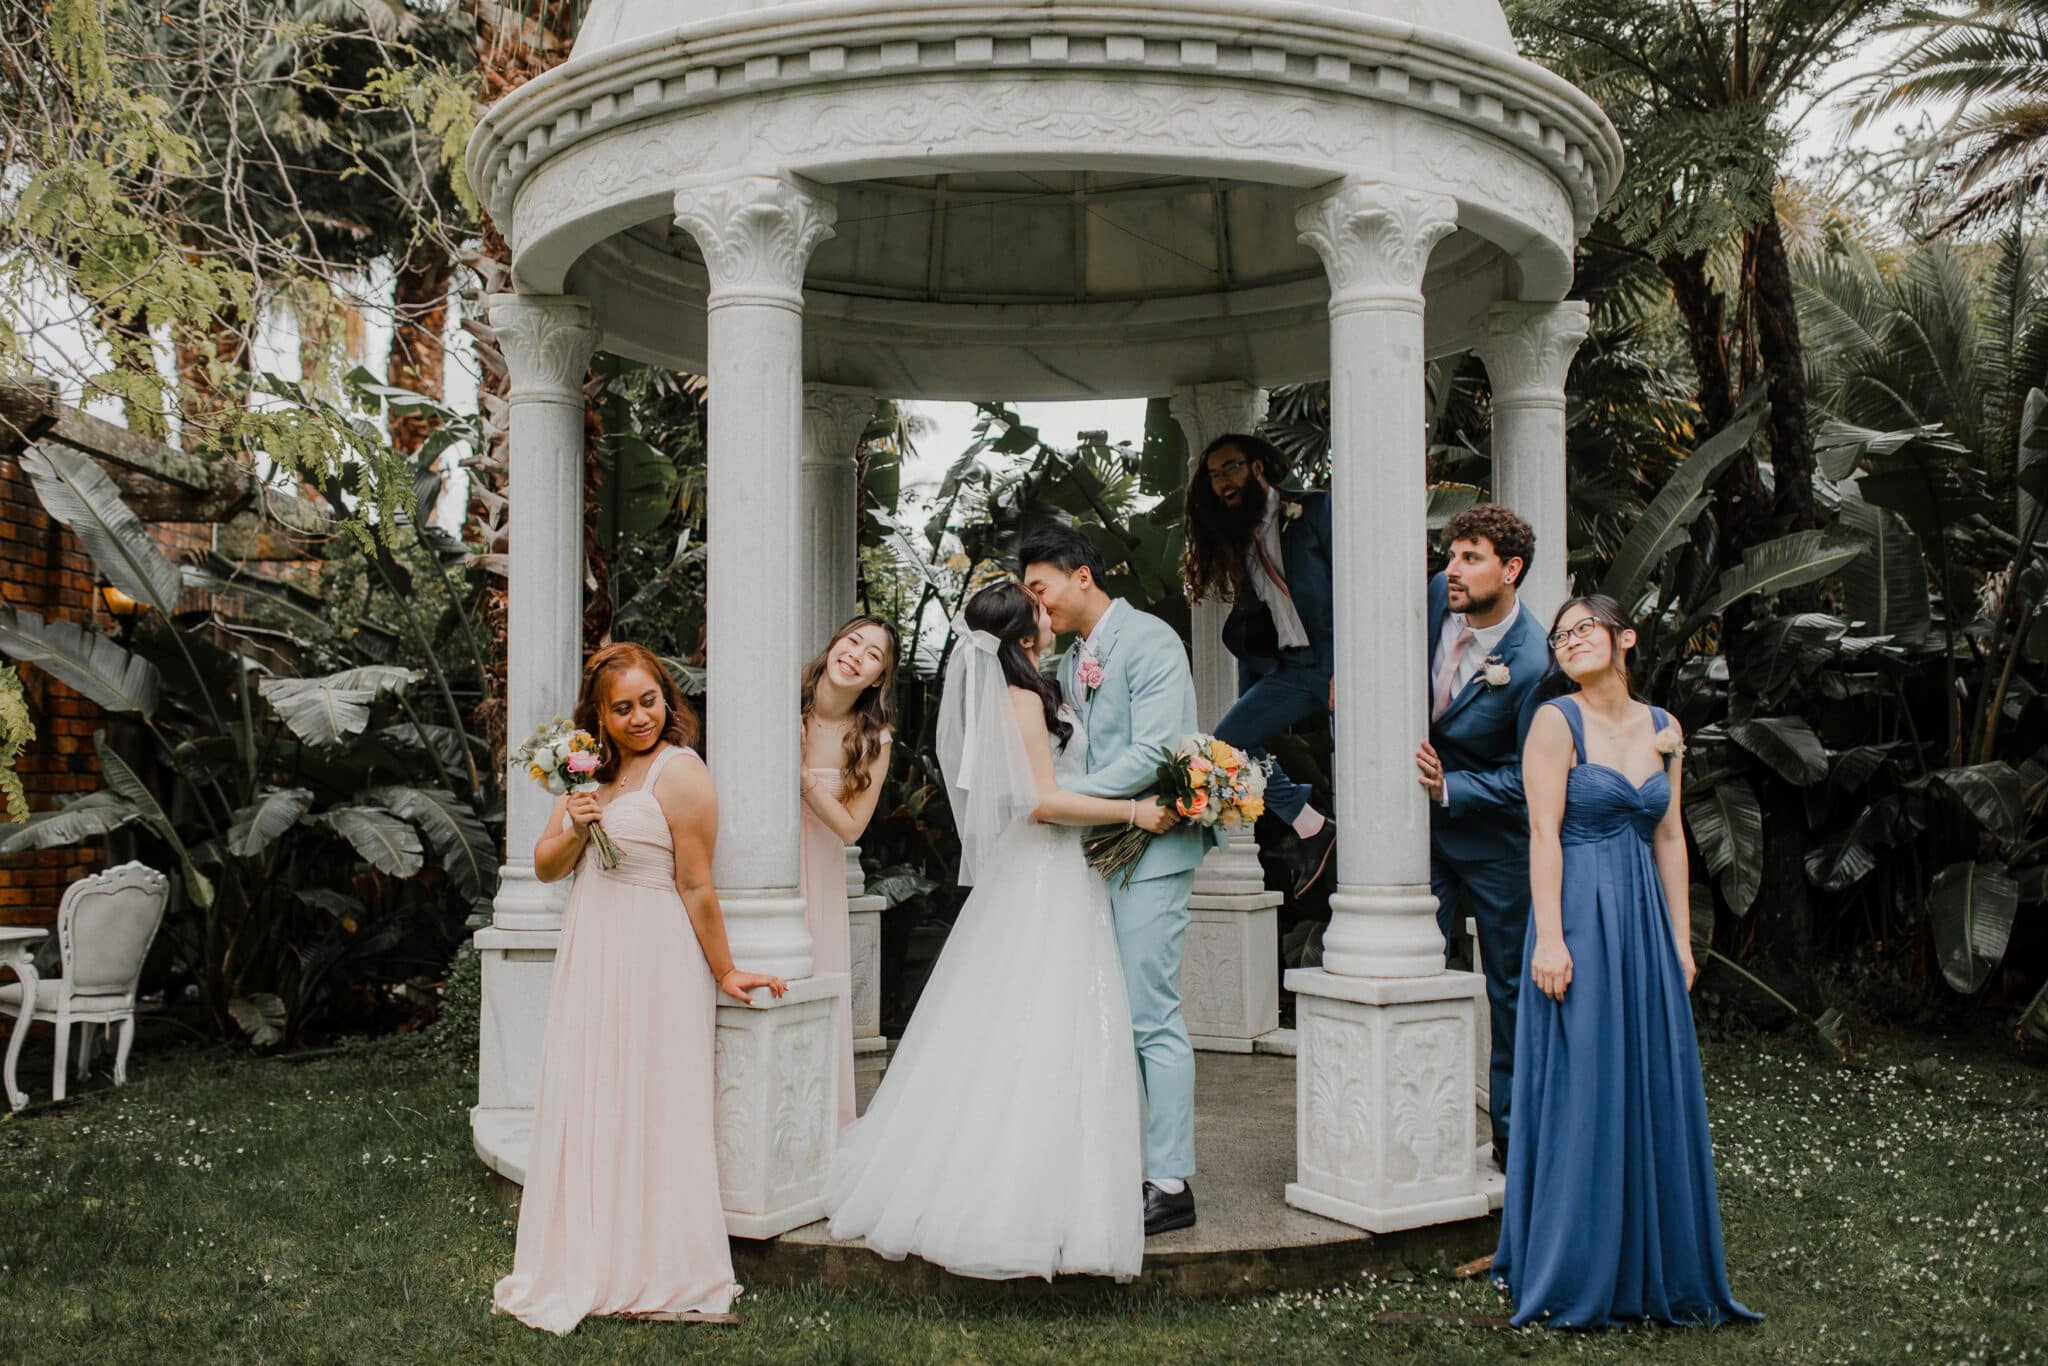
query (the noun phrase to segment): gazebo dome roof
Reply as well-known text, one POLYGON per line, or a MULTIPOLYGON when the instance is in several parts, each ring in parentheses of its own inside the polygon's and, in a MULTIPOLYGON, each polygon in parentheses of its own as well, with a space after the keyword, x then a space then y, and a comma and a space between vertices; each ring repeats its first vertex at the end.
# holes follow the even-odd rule
MULTIPOLYGON (((662 33, 701 21, 748 13, 794 8, 789 0, 592 0, 576 39, 571 60, 587 57, 599 49, 662 33)), ((1323 0, 1300 8, 1356 14, 1450 34, 1476 44, 1511 53, 1517 51, 1498 0, 1323 0)), ((925 0, 934 11, 945 9, 951 0, 925 0)), ((1052 5, 1033 6, 1050 10, 1052 5)))
POLYGON ((1428 347, 1441 354, 1474 344, 1495 302, 1557 300, 1570 288, 1574 247, 1620 173, 1620 140, 1585 94, 1517 54, 1497 0, 1044 0, 1028 6, 973 0, 594 0, 569 60, 498 101, 470 142, 469 175, 512 245, 519 290, 587 297, 611 352, 689 369, 704 363, 707 270, 697 241, 675 223, 675 194, 694 184, 762 174, 794 177, 831 198, 837 222, 804 274, 804 374, 814 380, 902 396, 1032 399, 1156 393, 1223 375, 1265 384, 1312 377, 1327 368, 1325 270, 1295 224, 1301 197, 1348 178, 1455 202, 1456 230, 1427 256, 1428 347))

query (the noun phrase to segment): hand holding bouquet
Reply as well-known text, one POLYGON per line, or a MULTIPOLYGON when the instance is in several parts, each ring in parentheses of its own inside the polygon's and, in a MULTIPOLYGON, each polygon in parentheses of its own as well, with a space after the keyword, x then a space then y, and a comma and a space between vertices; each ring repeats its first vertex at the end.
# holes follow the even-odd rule
MULTIPOLYGON (((514 753, 514 758, 527 766, 531 777, 555 795, 596 793, 598 785, 591 776, 601 765, 597 742, 588 732, 573 728, 567 720, 559 717, 537 729, 533 736, 514 753)), ((619 864, 619 852, 599 821, 590 822, 588 829, 603 869, 614 870, 619 864)))
MULTIPOLYGON (((1171 750, 1163 750, 1155 791, 1182 817, 1198 825, 1250 823, 1264 812, 1265 768, 1239 750, 1209 735, 1193 734, 1181 738, 1171 750)), ((1084 841, 1084 850, 1092 867, 1106 879, 1121 872, 1126 887, 1153 834, 1134 828, 1101 833, 1084 841)))

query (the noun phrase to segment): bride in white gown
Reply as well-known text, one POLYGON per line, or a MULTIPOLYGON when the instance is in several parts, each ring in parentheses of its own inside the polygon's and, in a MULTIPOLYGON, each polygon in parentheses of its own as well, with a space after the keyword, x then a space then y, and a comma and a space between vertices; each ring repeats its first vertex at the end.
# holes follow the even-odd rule
POLYGON ((944 681, 937 741, 962 846, 959 883, 973 886, 867 1114, 841 1133, 826 1200, 834 1238, 861 1240, 892 1260, 915 1254, 958 1274, 993 1279, 1080 1273, 1133 1278, 1143 1256, 1141 1085, 1106 888, 1082 854, 1078 827, 1134 823, 1159 832, 1176 819, 1158 800, 1102 800, 1063 791, 1058 778, 1086 773, 1085 735, 1036 664, 1054 637, 1042 607, 1017 583, 998 583, 977 593, 954 624, 959 634, 944 681))

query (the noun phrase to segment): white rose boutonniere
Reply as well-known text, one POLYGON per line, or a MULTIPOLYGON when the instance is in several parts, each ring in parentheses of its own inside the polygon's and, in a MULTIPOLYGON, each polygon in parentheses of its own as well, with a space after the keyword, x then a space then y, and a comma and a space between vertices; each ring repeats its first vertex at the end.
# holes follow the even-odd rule
POLYGON ((1298 520, 1304 514, 1304 506, 1301 502, 1292 500, 1283 500, 1280 506, 1281 514, 1286 521, 1291 522, 1298 520))
POLYGON ((1511 681, 1512 676, 1509 666, 1503 658, 1497 654, 1487 657, 1482 667, 1483 679, 1487 686, 1494 688, 1506 687, 1511 681))

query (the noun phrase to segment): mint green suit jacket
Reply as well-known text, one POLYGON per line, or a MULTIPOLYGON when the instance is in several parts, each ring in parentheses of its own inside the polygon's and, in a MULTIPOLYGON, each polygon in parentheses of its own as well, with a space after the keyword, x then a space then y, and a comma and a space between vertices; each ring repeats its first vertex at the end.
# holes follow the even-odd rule
MULTIPOLYGON (((1085 795, 1112 798, 1141 797, 1153 791, 1163 752, 1197 729, 1195 693, 1183 642, 1168 624, 1121 601, 1103 624, 1096 654, 1103 667, 1103 682, 1092 691, 1080 688, 1076 675, 1081 652, 1079 641, 1065 653, 1059 677, 1064 697, 1076 708, 1088 738, 1087 777, 1068 786, 1085 795)), ((1209 849, 1224 842, 1219 828, 1184 824, 1152 841, 1133 872, 1133 883, 1194 870, 1209 849)))

